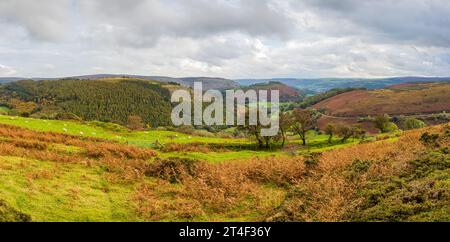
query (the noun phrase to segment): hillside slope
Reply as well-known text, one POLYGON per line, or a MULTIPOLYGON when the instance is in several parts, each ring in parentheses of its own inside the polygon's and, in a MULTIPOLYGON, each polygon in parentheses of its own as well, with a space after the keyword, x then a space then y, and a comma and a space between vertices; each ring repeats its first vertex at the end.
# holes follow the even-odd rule
POLYGON ((312 159, 313 165, 309 167, 309 174, 300 182, 292 187, 288 193, 284 202, 269 220, 274 221, 450 221, 450 128, 448 124, 405 132, 397 139, 365 143, 322 153, 318 158, 312 159))
POLYGON ((189 159, 160 157, 159 153, 151 149, 119 144, 107 140, 47 132, 38 132, 7 125, 0 125, 0 194, 0 221, 128 221, 450 221, 450 189, 449 185, 450 167, 449 147, 450 141, 450 126, 444 125, 406 132, 397 138, 372 142, 326 151, 305 157, 294 156, 251 158, 237 162, 229 161, 210 163, 189 159))
POLYGON ((273 90, 278 90, 279 94, 280 102, 284 102, 297 101, 301 100, 304 95, 301 91, 295 88, 291 87, 279 82, 270 82, 266 83, 260 83, 251 85, 242 89, 247 90, 255 90, 258 94, 259 90, 265 90, 269 91, 268 94, 268 99, 270 99, 270 91, 273 90))
POLYGON ((120 78, 113 79, 87 80, 51 80, 35 81, 27 80, 10 83, 0 86, 0 100, 2 104, 12 109, 13 114, 25 116, 31 116, 47 118, 74 118, 77 116, 85 120, 95 120, 127 124, 128 116, 137 115, 142 118, 144 123, 154 127, 169 124, 171 107, 170 98, 170 91, 159 83, 136 79, 120 78))
POLYGON ((385 89, 371 90, 357 90, 341 94, 330 98, 316 104, 313 107, 317 109, 325 109, 328 115, 346 117, 363 116, 381 114, 408 114, 431 113, 436 113, 444 111, 450 111, 450 83, 418 83, 413 84, 394 86, 385 89))

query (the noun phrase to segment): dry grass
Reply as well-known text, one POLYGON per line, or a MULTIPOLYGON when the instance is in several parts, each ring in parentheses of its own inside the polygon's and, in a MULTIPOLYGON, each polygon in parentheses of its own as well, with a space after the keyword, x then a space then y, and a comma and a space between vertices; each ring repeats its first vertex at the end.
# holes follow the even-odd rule
MULTIPOLYGON (((120 144, 93 138, 85 138, 69 135, 47 132, 38 132, 7 125, 0 125, 0 155, 5 156, 25 157, 40 160, 51 161, 63 163, 80 163, 89 166, 96 164, 102 166, 107 173, 108 178, 117 182, 129 182, 141 179, 144 175, 149 160, 156 157, 157 153, 153 150, 146 148, 141 148, 133 146, 120 144), (82 152, 66 152, 59 147, 57 150, 49 148, 61 144, 73 147, 79 148, 82 152)), ((37 174, 29 174, 30 180, 35 178, 37 174)))
MULTIPOLYGON (((98 166, 102 168, 109 182, 130 184, 136 187, 131 199, 136 212, 141 218, 152 221, 169 220, 193 221, 204 220, 215 220, 222 221, 226 219, 236 220, 246 216, 246 220, 293 221, 341 221, 349 211, 354 210, 362 201, 354 194, 370 179, 397 176, 410 167, 408 161, 414 160, 428 148, 418 140, 424 132, 441 133, 449 127, 439 126, 405 132, 396 140, 390 139, 356 145, 324 152, 314 156, 314 162, 299 156, 281 158, 277 157, 256 158, 244 161, 234 161, 211 163, 180 158, 154 159, 157 155, 154 150, 58 134, 37 132, 5 125, 0 125, 0 155, 24 157, 59 162, 75 162, 89 166, 98 166), (366 172, 359 176, 349 178, 348 170, 357 160, 371 163, 366 172), (56 143, 79 147, 81 152, 69 153, 49 149, 56 143)), ((55 173, 51 171, 41 171, 26 174, 30 183, 37 179, 54 179, 55 173)), ((440 140, 442 146, 448 147, 450 142, 448 137, 440 140)), ((69 195, 78 199, 78 191, 74 190, 69 195)))
POLYGON ((181 219, 198 219, 206 215, 214 215, 232 217, 239 217, 242 212, 236 212, 236 207, 244 207, 246 212, 262 214, 257 220, 263 220, 265 215, 271 212, 276 205, 279 194, 274 195, 270 189, 265 189, 266 186, 284 187, 300 182, 305 171, 305 167, 302 158, 295 159, 279 160, 273 157, 261 159, 254 159, 243 162, 225 162, 214 164, 198 161, 178 159, 170 159, 160 160, 153 164, 146 174, 153 177, 163 179, 156 185, 143 185, 135 192, 135 200, 137 204, 137 210, 139 214, 146 214, 147 218, 154 220, 173 218, 174 214, 181 219))
MULTIPOLYGON (((315 168, 308 176, 303 179, 301 184, 292 187, 282 208, 269 218, 269 220, 326 221, 341 221, 344 215, 356 207, 361 201, 355 199, 355 194, 358 188, 364 186, 367 178, 377 178, 398 175, 408 167, 408 162, 416 158, 427 148, 418 141, 425 129, 406 132, 395 142, 387 140, 357 145, 345 148, 324 152, 320 160, 315 168), (355 160, 365 160, 374 161, 366 173, 356 180, 348 179, 346 172, 348 168, 355 160)), ((442 132, 444 126, 439 126, 426 129, 429 132, 442 132)), ((444 144, 448 147, 449 143, 444 144)))

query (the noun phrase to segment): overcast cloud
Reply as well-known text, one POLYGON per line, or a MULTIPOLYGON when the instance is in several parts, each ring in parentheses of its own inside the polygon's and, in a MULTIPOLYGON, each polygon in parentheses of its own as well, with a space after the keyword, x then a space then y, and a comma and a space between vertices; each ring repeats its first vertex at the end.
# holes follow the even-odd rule
POLYGON ((0 76, 52 77, 100 73, 118 73, 177 76, 215 76, 235 78, 302 77, 373 77, 414 75, 435 76, 450 76, 450 2, 446 0, 401 0, 397 1, 351 0, 330 1, 322 0, 209 0, 130 0, 0 0, 0 76))

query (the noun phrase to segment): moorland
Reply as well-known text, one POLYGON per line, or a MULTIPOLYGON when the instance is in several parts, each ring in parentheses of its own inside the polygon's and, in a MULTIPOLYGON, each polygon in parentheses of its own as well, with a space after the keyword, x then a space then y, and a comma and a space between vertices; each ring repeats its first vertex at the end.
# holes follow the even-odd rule
POLYGON ((258 127, 204 126, 190 126, 174 127, 170 125, 170 93, 178 88, 190 88, 181 84, 122 77, 107 78, 95 80, 49 80, 37 81, 25 80, 2 84, 0 90, 0 221, 450 221, 450 128, 448 83, 414 83, 373 90, 357 88, 332 89, 315 95, 279 83, 257 84, 257 88, 281 88, 289 96, 282 105, 280 134, 270 139, 258 136, 258 127))

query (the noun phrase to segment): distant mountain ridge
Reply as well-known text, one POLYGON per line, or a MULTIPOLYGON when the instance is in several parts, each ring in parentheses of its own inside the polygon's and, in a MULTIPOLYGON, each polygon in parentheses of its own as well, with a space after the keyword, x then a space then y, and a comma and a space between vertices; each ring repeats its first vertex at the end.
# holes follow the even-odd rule
POLYGON ((222 90, 239 88, 241 86, 249 86, 260 83, 279 82, 292 87, 303 90, 307 90, 316 93, 324 92, 334 88, 357 88, 378 89, 405 83, 430 82, 450 82, 450 77, 421 77, 417 76, 403 77, 379 78, 278 78, 256 79, 237 79, 233 80, 224 78, 214 77, 184 77, 178 78, 163 76, 127 75, 129 74, 96 74, 92 75, 84 75, 67 77, 53 78, 33 78, 11 77, 0 77, 0 83, 7 83, 25 79, 42 80, 75 79, 86 79, 95 80, 105 78, 124 77, 137 78, 147 80, 151 80, 168 83, 169 82, 177 83, 187 87, 193 87, 194 82, 202 82, 204 90, 213 89, 217 89, 222 90))
POLYGON ((450 77, 419 77, 414 76, 410 77, 403 77, 381 78, 318 78, 316 79, 312 78, 308 79, 286 78, 257 79, 236 79, 235 81, 242 85, 246 86, 259 83, 264 83, 272 81, 280 82, 286 85, 298 88, 298 89, 309 90, 316 92, 324 92, 334 88, 358 88, 377 89, 399 84, 405 83, 428 82, 450 82, 450 77))
POLYGON ((43 77, 35 78, 9 77, 0 77, 0 83, 5 83, 12 82, 20 80, 28 79, 37 80, 47 80, 70 79, 80 79, 95 80, 105 78, 125 77, 136 78, 146 80, 151 80, 163 82, 169 82, 178 83, 184 86, 193 87, 194 82, 203 82, 203 89, 217 89, 222 90, 227 89, 231 89, 239 87, 239 84, 232 80, 223 78, 207 77, 187 77, 177 78, 162 76, 149 76, 139 75, 117 74, 95 74, 93 75, 85 75, 65 77, 53 78, 41 78, 43 77))

